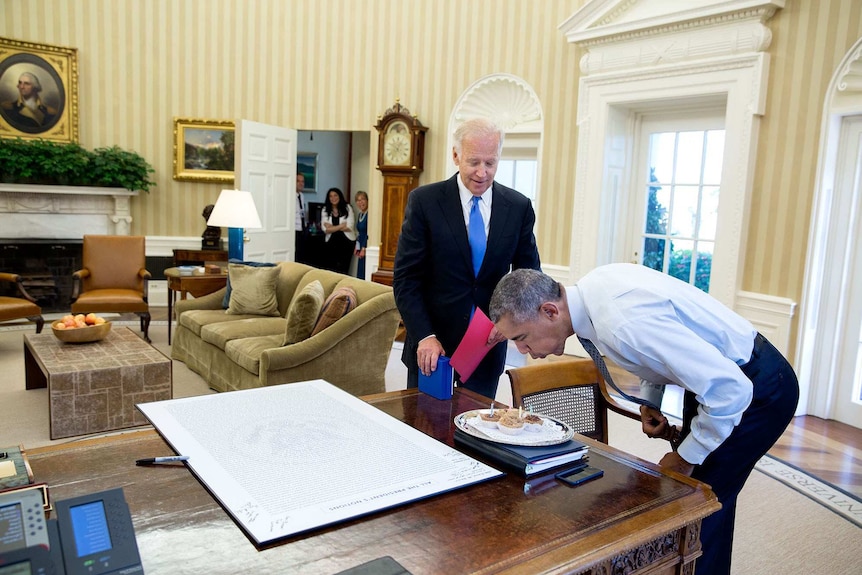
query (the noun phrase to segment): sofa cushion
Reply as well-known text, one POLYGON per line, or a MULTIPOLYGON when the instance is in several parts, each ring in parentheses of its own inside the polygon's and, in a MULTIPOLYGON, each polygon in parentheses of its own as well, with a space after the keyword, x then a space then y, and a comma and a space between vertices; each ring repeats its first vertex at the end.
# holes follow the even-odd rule
POLYGON ((288 345, 302 341, 309 337, 314 327, 324 302, 324 293, 322 284, 316 280, 306 285, 293 299, 288 310, 287 319, 283 341, 283 345, 288 345))
POLYGON ((213 323, 202 327, 200 336, 204 341, 224 350, 228 341, 250 337, 274 335, 280 335, 284 334, 286 319, 278 317, 255 317, 233 321, 213 323))
POLYGON ((201 336, 201 330, 204 326, 217 323, 235 321, 243 319, 260 318, 260 316, 252 315, 227 315, 226 310, 219 309, 215 310, 207 309, 193 309, 184 312, 179 316, 178 324, 184 326, 197 336, 201 336))
POLYGON ((279 273, 278 267, 254 267, 235 264, 229 264, 229 275, 232 286, 229 305, 226 311, 230 314, 250 314, 266 316, 279 316, 276 293, 276 283, 279 273))
POLYGON ((311 334, 313 336, 333 324, 356 307, 357 297, 354 289, 347 286, 336 288, 329 296, 324 303, 311 334))
POLYGON ((225 353, 228 358, 247 371, 256 375, 260 376, 260 357, 263 352, 269 349, 277 348, 281 346, 283 335, 278 333, 277 335, 250 337, 232 340, 226 343, 225 348, 225 353))
MULTIPOLYGON (((266 262, 242 261, 238 259, 229 259, 229 265, 234 264, 252 267, 274 267, 278 264, 266 262)), ((226 291, 222 303, 222 309, 228 309, 232 290, 230 275, 229 274, 226 283, 226 291)))

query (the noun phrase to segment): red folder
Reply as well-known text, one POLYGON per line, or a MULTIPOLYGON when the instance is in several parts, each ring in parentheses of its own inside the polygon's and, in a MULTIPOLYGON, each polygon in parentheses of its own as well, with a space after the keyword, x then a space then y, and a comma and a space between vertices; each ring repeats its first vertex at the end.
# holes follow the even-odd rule
POLYGON ((467 330, 458 347, 451 357, 450 364, 459 373, 461 382, 466 382, 475 370, 478 365, 493 346, 487 346, 488 337, 494 325, 488 317, 477 306, 467 330))

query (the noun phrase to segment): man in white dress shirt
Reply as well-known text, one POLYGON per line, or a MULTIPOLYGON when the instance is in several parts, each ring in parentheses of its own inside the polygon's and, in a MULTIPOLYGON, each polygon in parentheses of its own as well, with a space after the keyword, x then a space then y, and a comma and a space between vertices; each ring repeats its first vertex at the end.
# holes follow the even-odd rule
MULTIPOLYGON (((664 455, 659 464, 709 484, 722 504, 721 510, 703 520, 701 534, 703 553, 696 566, 697 574, 729 574, 736 498, 757 461, 780 437, 794 414, 799 394, 797 378, 790 364, 750 323, 696 287, 639 264, 612 264, 601 266, 585 275, 575 286, 566 288, 545 274, 531 270, 516 270, 499 281, 490 302, 490 317, 500 333, 515 342, 519 350, 535 358, 562 354, 568 337, 575 334, 592 342, 606 357, 642 379, 641 391, 654 405, 660 405, 665 384, 677 384, 686 390, 681 439, 677 449, 664 455)), ((665 416, 655 408, 640 406, 643 431, 650 437, 670 437, 670 427, 665 416)))

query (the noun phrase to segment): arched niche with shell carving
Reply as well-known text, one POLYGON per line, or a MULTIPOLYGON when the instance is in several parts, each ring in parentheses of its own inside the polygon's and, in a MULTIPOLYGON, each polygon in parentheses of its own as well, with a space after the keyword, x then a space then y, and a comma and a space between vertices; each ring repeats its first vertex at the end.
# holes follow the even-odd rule
MULTIPOLYGON (((447 139, 447 153, 453 146, 452 135, 459 124, 471 118, 480 117, 491 119, 501 127, 505 133, 504 150, 519 148, 529 148, 538 157, 543 127, 543 115, 540 102, 531 86, 521 78, 507 74, 492 74, 479 79, 464 91, 454 107, 450 118, 447 139)), ((451 166, 447 163, 445 170, 450 170, 451 166)))

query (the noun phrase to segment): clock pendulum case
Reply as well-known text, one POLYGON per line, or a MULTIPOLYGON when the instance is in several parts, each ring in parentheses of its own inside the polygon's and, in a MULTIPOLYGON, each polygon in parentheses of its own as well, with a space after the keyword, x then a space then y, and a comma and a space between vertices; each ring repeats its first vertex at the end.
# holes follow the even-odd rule
POLYGON ((428 128, 422 125, 420 121, 396 100, 395 105, 387 110, 384 115, 379 117, 375 127, 378 131, 378 153, 377 168, 381 171, 383 178, 383 193, 381 231, 382 237, 378 270, 372 274, 372 281, 391 286, 396 252, 403 216, 409 193, 418 186, 419 175, 423 171, 425 134, 428 128))

